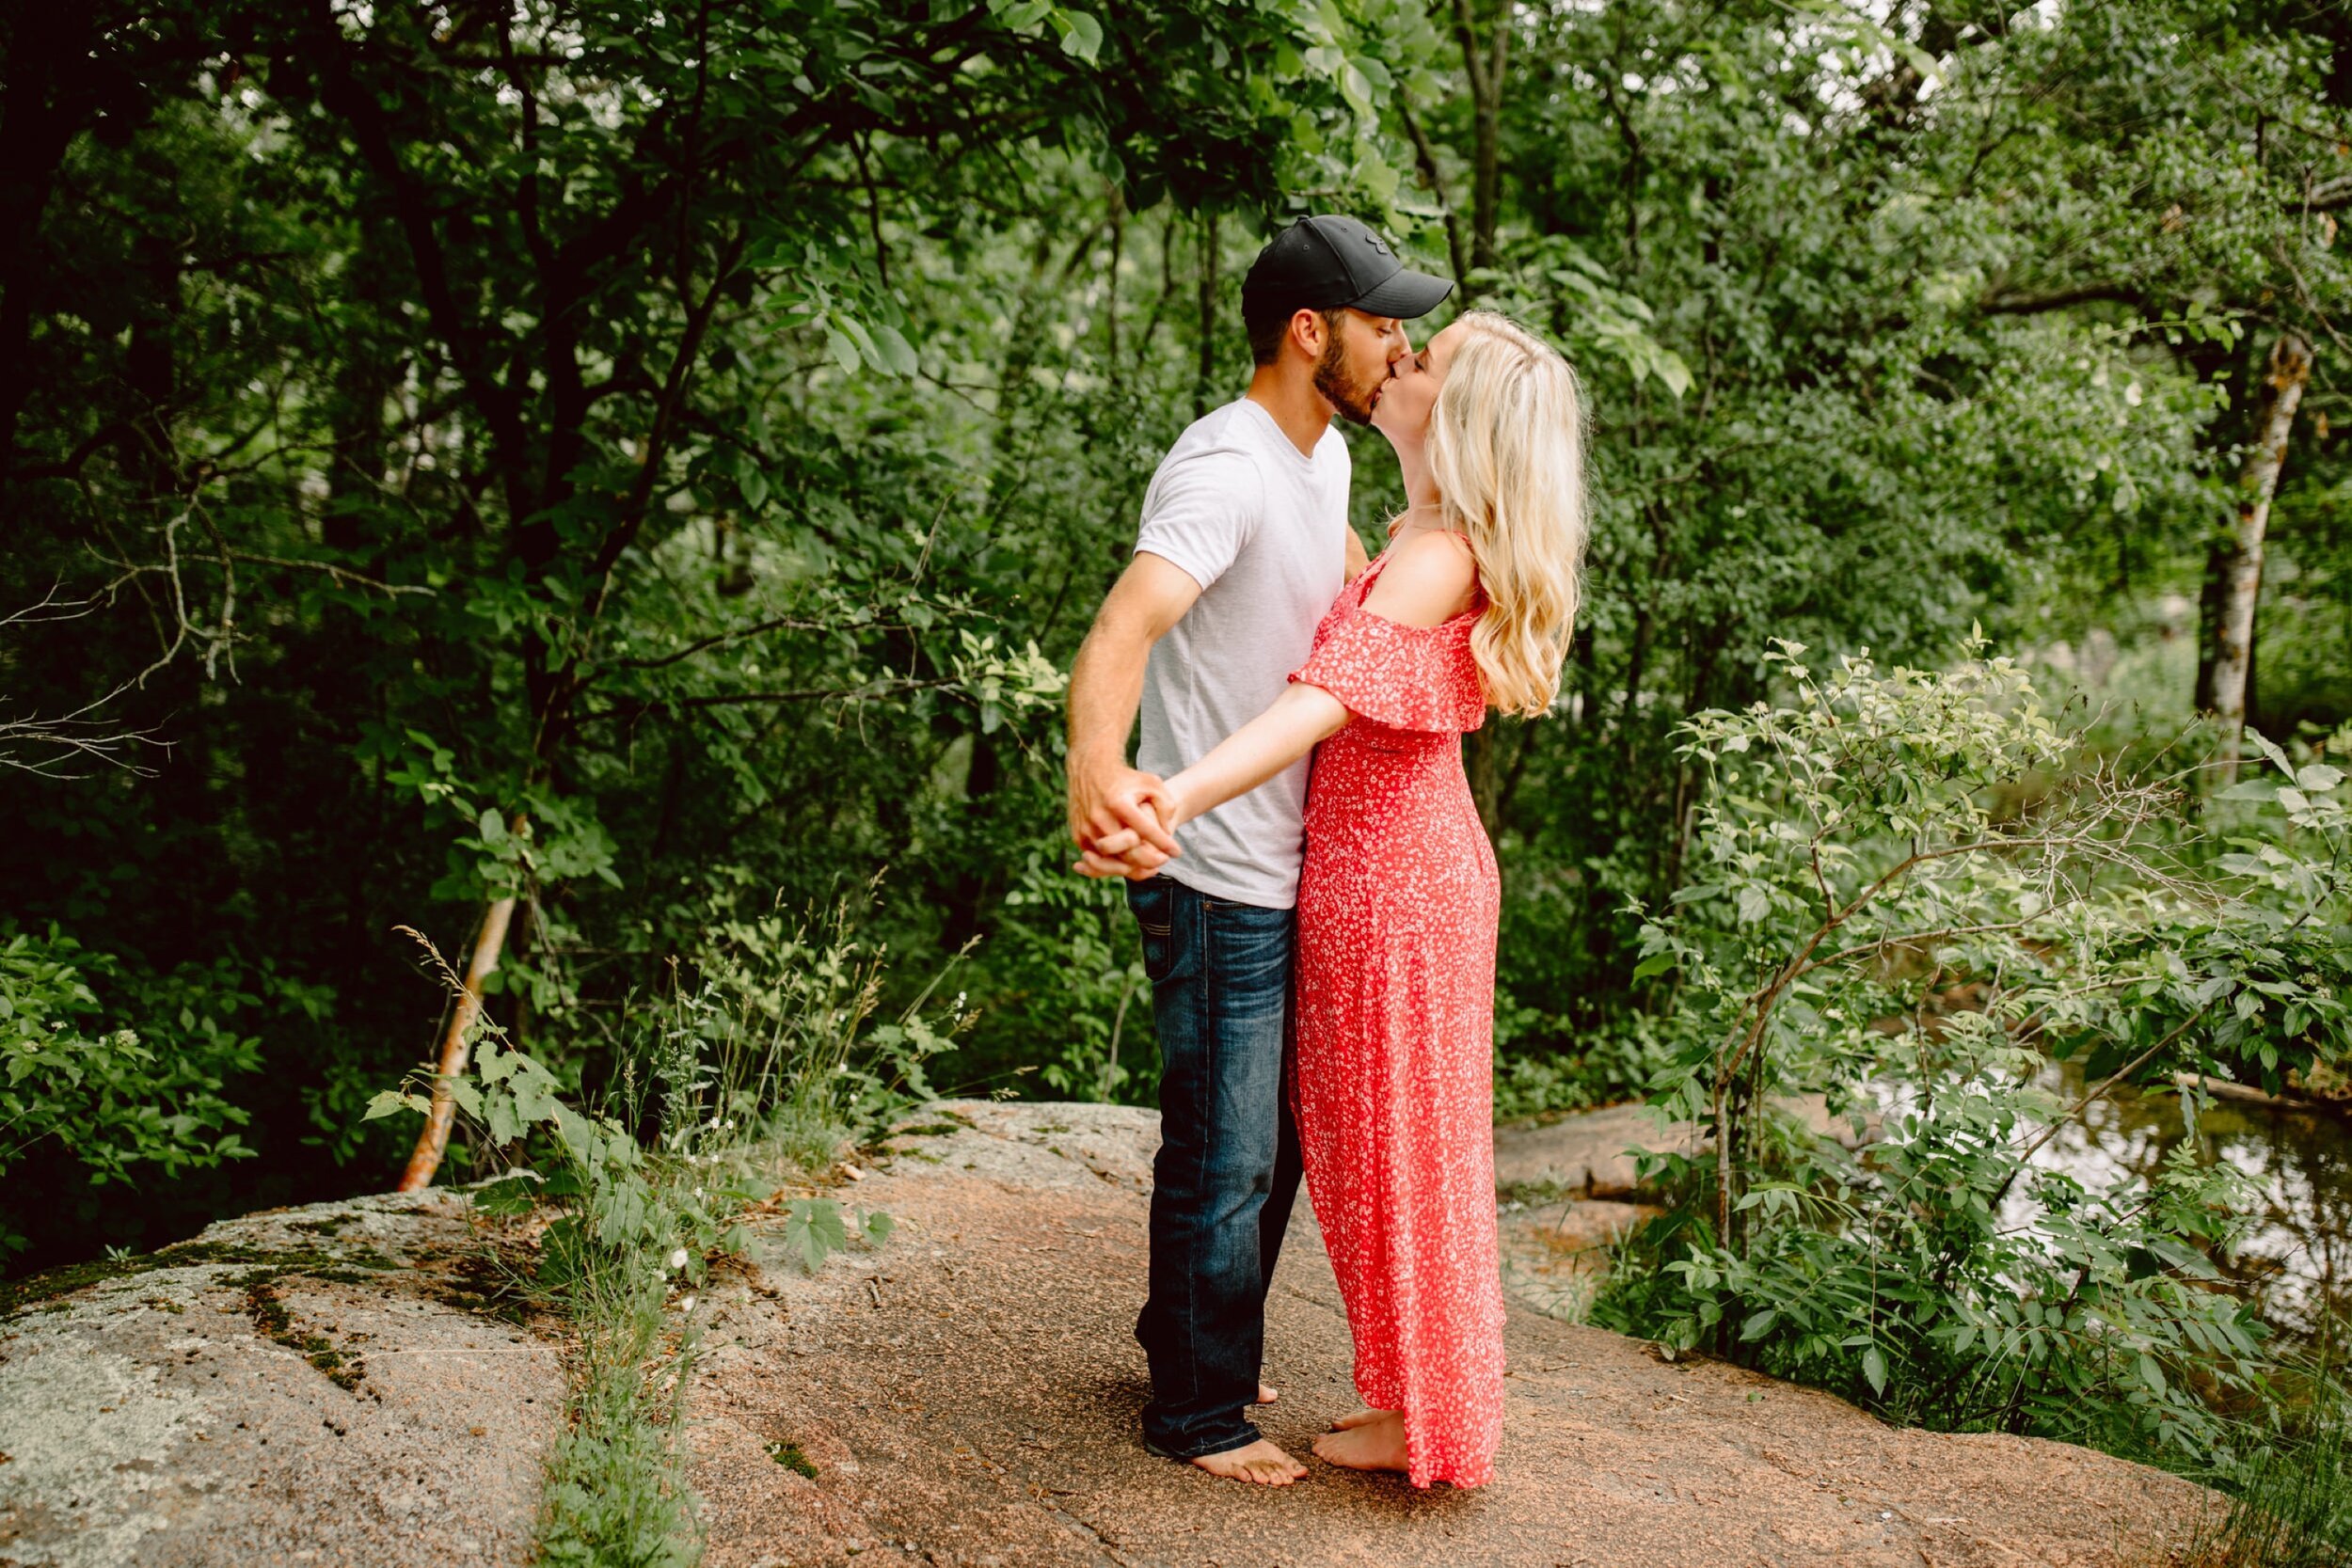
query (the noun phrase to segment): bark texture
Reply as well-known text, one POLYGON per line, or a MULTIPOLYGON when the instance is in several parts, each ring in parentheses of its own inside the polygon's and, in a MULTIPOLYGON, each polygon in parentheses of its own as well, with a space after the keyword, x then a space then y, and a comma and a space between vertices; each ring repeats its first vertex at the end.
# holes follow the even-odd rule
POLYGON ((2260 381, 2252 423, 2252 441, 2240 474, 2237 519, 2230 534, 2216 544, 2209 561, 2206 593, 2209 645, 2201 663, 2207 678, 2201 682, 2200 704, 2217 720, 2222 731, 2219 777, 2223 784, 2233 782, 2247 714, 2267 523, 2296 413, 2312 374, 2312 357, 2309 341, 2290 330, 2281 334, 2272 348, 2260 381))
MULTIPOLYGON (((1504 6, 1486 21, 1487 37, 1482 43, 1471 0, 1454 0, 1454 22, 1472 102, 1472 230, 1470 261, 1472 268, 1490 268, 1496 264, 1496 235, 1499 207, 1499 165, 1500 112, 1507 67, 1511 27, 1510 9, 1504 6)), ((1462 279, 1467 303, 1468 278, 1462 279)))
POLYGON ((465 1069, 469 1053, 468 1035, 481 1015, 484 982, 496 968, 503 949, 516 900, 511 895, 489 900, 469 963, 469 968, 440 1048, 428 1117, 395 1191, 408 1194, 429 1186, 446 1149, 455 1109, 450 1085, 465 1069))

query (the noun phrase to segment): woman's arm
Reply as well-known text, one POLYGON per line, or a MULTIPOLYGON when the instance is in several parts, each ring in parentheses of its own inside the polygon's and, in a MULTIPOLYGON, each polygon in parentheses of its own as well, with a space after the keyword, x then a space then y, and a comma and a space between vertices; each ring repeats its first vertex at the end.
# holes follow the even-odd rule
POLYGON ((1157 807, 1167 832, 1261 785, 1307 755, 1316 744, 1336 733, 1349 721, 1349 710, 1328 692, 1311 684, 1294 683, 1258 717, 1232 734, 1204 757, 1146 793, 1157 807))
MULTIPOLYGON (((1142 799, 1158 816, 1163 832, 1172 834, 1179 825, 1259 786, 1293 764, 1347 723, 1350 713, 1329 691, 1301 682, 1290 686, 1264 712, 1228 737, 1206 756, 1168 780, 1145 784, 1142 799)), ((1148 876, 1169 858, 1129 827, 1096 841, 1093 854, 1072 868, 1089 875, 1100 875, 1094 861, 1122 860, 1122 874, 1132 878, 1148 876)))
MULTIPOLYGON (((1262 714, 1198 762, 1166 781, 1141 786, 1142 799, 1157 813, 1163 832, 1172 834, 1177 826, 1264 784, 1345 725, 1351 715, 1338 698, 1320 687, 1295 681, 1262 714)), ((1364 605, 1365 611, 1404 626, 1428 629, 1467 610, 1475 597, 1476 569, 1467 544, 1456 534, 1429 531, 1398 544, 1364 605)), ((1093 843, 1093 852, 1073 868, 1089 875, 1105 875, 1108 862, 1124 862, 1116 873, 1134 878, 1149 876, 1169 857, 1132 827, 1123 827, 1093 843)))

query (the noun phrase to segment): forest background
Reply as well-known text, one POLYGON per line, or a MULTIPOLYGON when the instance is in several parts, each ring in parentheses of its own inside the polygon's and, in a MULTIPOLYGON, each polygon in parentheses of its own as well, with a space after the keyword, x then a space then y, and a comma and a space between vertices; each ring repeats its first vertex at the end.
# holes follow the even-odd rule
MULTIPOLYGON (((361 1119, 369 1098, 436 1052, 448 999, 396 926, 419 927, 459 962, 497 934, 490 1011, 570 1085, 594 1086, 645 1001, 746 955, 786 969, 888 952, 893 1000, 952 990, 969 1027, 924 1069, 938 1089, 1151 1101, 1149 998, 1120 891, 1068 876, 1058 773, 1060 673, 1129 546, 1144 482, 1181 428, 1244 385, 1238 273, 1295 211, 1351 211, 1566 350, 1591 391, 1596 512, 1587 606, 1554 715, 1482 731, 1469 762, 1506 873, 1497 1058, 1502 1109, 1534 1111, 1641 1094, 1671 1065, 1673 975, 1649 914, 1690 885, 1714 785, 1682 721, 1788 692, 1772 640, 1942 668, 1971 630, 2089 699, 2109 752, 2228 745, 2240 719, 2317 758, 2352 717, 2352 537, 2343 525, 2341 212, 2352 204, 2352 15, 2323 1, 1965 2, 1172 0, 1090 12, 1041 0, 398 6, 90 3, 10 13, 0 139, 0 1235, 11 1272, 182 1237, 209 1216, 389 1185, 414 1129, 361 1119)), ((1356 431, 1355 525, 1373 544, 1399 496, 1383 447, 1356 431)))

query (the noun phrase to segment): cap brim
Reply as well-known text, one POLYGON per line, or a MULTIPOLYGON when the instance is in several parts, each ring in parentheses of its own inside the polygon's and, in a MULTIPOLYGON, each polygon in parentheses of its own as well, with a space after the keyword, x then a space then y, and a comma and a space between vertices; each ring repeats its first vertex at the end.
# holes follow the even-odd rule
POLYGON ((1344 307, 1377 316, 1409 319, 1426 314, 1449 296, 1454 286, 1452 281, 1409 270, 1402 270, 1344 307))

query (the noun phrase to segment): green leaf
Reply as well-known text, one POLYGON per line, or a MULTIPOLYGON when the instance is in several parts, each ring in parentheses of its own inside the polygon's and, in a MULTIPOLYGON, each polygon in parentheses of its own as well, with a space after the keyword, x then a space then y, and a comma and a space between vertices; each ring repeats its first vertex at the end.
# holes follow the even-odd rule
POLYGON ((1661 349, 1654 368, 1655 372, 1677 400, 1684 396, 1693 384, 1693 377, 1686 362, 1674 351, 1661 349))
POLYGON ((1676 968, 1679 961, 1678 955, 1669 950, 1651 955, 1639 962, 1633 972, 1631 978, 1636 983, 1676 968))
POLYGON ((874 327, 872 337, 884 363, 894 373, 910 378, 918 373, 920 367, 918 356, 907 340, 896 327, 884 325, 874 327))
POLYGON ((829 348, 837 363, 844 372, 854 374, 863 367, 864 359, 856 342, 829 323, 826 328, 829 348))
POLYGON ((2250 725, 2247 725, 2243 732, 2245 737, 2249 741, 2282 772, 2293 778, 2295 770, 2290 760, 2280 749, 2250 725))
POLYGON ((528 1213, 534 1205, 539 1178, 532 1171, 519 1171, 486 1184, 476 1192, 473 1199, 474 1207, 484 1212, 505 1217, 512 1217, 528 1213))
POLYGON ((1873 1343, 1865 1353, 1863 1359, 1863 1373, 1875 1393, 1883 1396, 1888 1374, 1886 1360, 1881 1349, 1873 1343))
POLYGON ((1063 9, 1057 18, 1064 28, 1060 45, 1064 53, 1092 65, 1096 64, 1104 37, 1102 25, 1091 14, 1085 11, 1063 9))
POLYGON ((2167 1387, 2166 1380, 2160 1366, 2152 1355, 2143 1353, 2137 1356, 2137 1370, 2142 1381, 2153 1394, 2160 1398, 2165 1395, 2167 1387))
POLYGON ((2342 782, 2344 775, 2341 769, 2327 764, 2313 764, 2297 770, 2295 776, 2296 784, 2304 791, 2323 794, 2333 790, 2342 782))
POLYGON ((814 1274, 832 1252, 847 1244, 847 1237, 838 1202, 820 1198, 797 1200, 788 1207, 786 1227, 786 1245, 799 1255, 807 1272, 814 1274))
POLYGON ((867 1245, 880 1245, 895 1231, 896 1220, 886 1212, 878 1210, 869 1212, 864 1216, 862 1227, 867 1245))
POLYGON ((405 1110, 422 1114, 429 1114, 430 1102, 425 1097, 395 1090, 384 1090, 373 1097, 361 1119, 371 1121, 405 1110))

